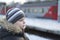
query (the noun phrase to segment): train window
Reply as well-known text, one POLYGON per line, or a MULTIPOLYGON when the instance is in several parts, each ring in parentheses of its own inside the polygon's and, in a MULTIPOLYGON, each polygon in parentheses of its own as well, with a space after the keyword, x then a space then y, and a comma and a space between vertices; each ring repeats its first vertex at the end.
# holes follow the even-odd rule
POLYGON ((39 13, 39 9, 38 8, 34 8, 33 12, 35 13, 39 13))
POLYGON ((42 13, 44 13, 44 8, 42 8, 42 13))
POLYGON ((34 13, 34 8, 31 8, 31 13, 34 13))
POLYGON ((24 8, 21 9, 25 12, 23 13, 26 13, 26 9, 24 8))
POLYGON ((37 8, 26 8, 25 7, 24 12, 31 13, 44 13, 44 8, 39 8, 41 9, 37 8))
POLYGON ((37 11, 40 13, 44 13, 44 8, 41 8, 37 11))
POLYGON ((31 12, 29 7, 27 10, 28 14, 29 13, 31 12))
POLYGON ((39 13, 42 13, 42 9, 39 9, 39 13))
POLYGON ((36 10, 35 8, 34 13, 37 13, 37 9, 36 10))
POLYGON ((26 13, 26 9, 24 9, 25 14, 26 13))

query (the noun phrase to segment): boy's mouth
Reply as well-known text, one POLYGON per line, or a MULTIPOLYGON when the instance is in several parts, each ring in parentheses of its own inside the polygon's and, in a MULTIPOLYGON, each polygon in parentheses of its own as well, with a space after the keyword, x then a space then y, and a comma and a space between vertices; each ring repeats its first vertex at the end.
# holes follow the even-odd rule
POLYGON ((27 27, 24 25, 23 28, 24 29, 27 27))

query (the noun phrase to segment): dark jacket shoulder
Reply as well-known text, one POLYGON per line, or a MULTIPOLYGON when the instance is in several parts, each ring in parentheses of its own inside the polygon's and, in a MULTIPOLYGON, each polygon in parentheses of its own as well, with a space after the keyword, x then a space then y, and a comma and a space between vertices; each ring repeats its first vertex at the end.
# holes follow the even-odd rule
POLYGON ((7 20, 3 19, 1 20, 0 21, 0 40, 27 40, 29 39, 25 37, 24 34, 24 32, 23 34, 21 28, 17 27, 14 25, 8 22, 7 20))

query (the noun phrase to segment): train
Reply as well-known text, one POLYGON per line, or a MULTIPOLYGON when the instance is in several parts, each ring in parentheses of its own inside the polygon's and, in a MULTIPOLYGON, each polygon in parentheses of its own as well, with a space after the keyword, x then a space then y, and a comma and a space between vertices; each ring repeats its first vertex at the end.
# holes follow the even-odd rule
MULTIPOLYGON (((20 4, 20 9, 23 10, 26 16, 26 17, 37 18, 46 18, 56 20, 58 19, 58 0, 54 0, 56 1, 45 1, 33 2, 27 2, 21 5, 20 4)), ((5 5, 7 4, 5 3, 0 2, 0 6, 1 10, 0 8, 0 14, 4 14, 2 15, 6 14, 7 10, 13 7, 13 6, 10 7, 5 5)))
POLYGON ((26 17, 39 18, 46 18, 50 19, 57 20, 58 16, 58 1, 56 0, 54 1, 45 1, 33 2, 27 2, 22 5, 21 6, 21 10, 23 10, 25 12, 26 16, 26 17))
POLYGON ((5 15, 6 13, 6 3, 4 2, 0 2, 0 15, 5 15))

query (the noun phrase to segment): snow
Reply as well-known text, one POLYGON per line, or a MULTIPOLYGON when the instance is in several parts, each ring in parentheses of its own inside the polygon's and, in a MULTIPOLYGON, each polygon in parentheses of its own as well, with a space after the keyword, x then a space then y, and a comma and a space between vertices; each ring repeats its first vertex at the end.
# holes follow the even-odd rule
MULTIPOLYGON (((36 19, 36 18, 27 18, 25 20, 26 21, 26 25, 28 25, 29 27, 34 28, 39 30, 43 30, 44 31, 50 30, 50 31, 56 31, 56 34, 57 32, 60 32, 60 23, 58 21, 55 20, 49 20, 49 19, 36 19)), ((55 32, 54 32, 55 33, 55 32)), ((60 33, 59 33, 60 34, 60 33)))

